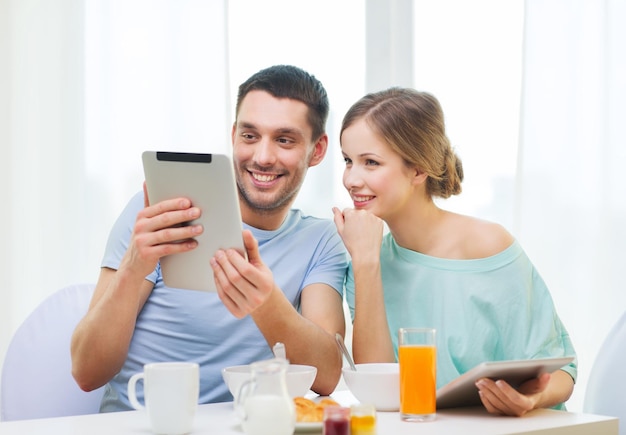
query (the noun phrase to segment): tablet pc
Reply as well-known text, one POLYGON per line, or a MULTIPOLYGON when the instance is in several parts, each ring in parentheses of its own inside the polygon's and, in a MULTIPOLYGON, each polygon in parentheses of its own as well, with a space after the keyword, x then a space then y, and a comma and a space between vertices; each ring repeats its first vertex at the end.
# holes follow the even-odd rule
POLYGON ((205 231, 196 238, 198 245, 194 250, 162 257, 160 261, 162 275, 165 285, 170 287, 206 291, 216 291, 210 259, 218 249, 236 248, 245 253, 243 245, 241 216, 232 159, 225 154, 206 154, 152 151, 145 151, 142 156, 148 198, 150 204, 177 197, 186 197, 202 211, 200 218, 186 224, 201 224, 205 231))
POLYGON ((556 358, 550 358, 526 360, 513 360, 489 362, 484 362, 475 367, 437 390, 437 408, 449 408, 482 405, 480 400, 475 382, 480 378, 502 379, 506 381, 515 388, 524 382, 543 373, 551 373, 570 363, 575 357, 560 357, 556 358))

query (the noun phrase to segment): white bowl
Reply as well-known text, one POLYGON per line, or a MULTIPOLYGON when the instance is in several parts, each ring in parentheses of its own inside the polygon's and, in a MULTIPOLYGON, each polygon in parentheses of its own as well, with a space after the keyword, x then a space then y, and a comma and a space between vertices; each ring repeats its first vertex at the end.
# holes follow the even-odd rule
MULTIPOLYGON (((317 371, 316 367, 307 365, 289 364, 286 377, 288 393, 292 397, 304 396, 310 389, 315 379, 317 371)), ((222 369, 222 374, 224 381, 227 385, 235 400, 242 384, 246 381, 250 379, 250 365, 239 365, 237 366, 232 366, 222 369)))
POLYGON ((376 407, 377 411, 398 411, 400 404, 399 379, 399 363, 367 363, 363 364, 356 364, 356 372, 349 367, 344 367, 342 370, 344 380, 347 386, 350 391, 360 403, 368 404, 372 404, 376 407))

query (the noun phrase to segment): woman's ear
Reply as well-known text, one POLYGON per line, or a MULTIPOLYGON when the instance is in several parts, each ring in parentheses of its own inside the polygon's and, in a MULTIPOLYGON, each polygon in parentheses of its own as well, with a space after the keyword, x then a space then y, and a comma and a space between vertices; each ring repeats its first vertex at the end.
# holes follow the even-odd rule
POLYGON ((412 184, 415 185, 419 185, 425 183, 428 177, 427 173, 418 168, 413 168, 413 179, 412 184))

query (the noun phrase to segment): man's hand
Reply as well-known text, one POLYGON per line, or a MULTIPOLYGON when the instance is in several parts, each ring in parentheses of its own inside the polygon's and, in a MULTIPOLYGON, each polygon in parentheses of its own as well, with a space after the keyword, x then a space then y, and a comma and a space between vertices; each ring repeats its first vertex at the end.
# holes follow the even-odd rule
POLYGON ((262 261, 259 252, 257 241, 249 230, 243 230, 243 236, 244 244, 248 258, 247 262, 241 253, 234 249, 222 250, 217 251, 215 255, 210 261, 214 274, 214 278, 220 299, 230 312, 237 318, 242 318, 251 313, 265 302, 274 289, 275 285, 272 272, 262 261))
POLYGON ((179 198, 163 201, 151 206, 148 203, 147 192, 144 182, 144 200, 145 208, 138 213, 128 249, 120 265, 120 269, 130 269, 144 277, 154 270, 159 259, 164 256, 191 250, 197 246, 197 241, 193 239, 202 233, 203 229, 201 225, 179 226, 181 224, 198 218, 201 213, 199 208, 191 206, 191 201, 186 198, 179 198))

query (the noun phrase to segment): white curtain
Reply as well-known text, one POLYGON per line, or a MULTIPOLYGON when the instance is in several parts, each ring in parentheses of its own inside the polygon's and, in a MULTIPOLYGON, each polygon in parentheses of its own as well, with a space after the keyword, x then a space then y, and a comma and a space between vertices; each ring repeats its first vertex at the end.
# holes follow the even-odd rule
POLYGON ((148 149, 217 152, 229 152, 231 116, 227 50, 227 1, 179 0, 0 0, 0 141, 1 145, 0 172, 2 211, 0 215, 0 274, 0 359, 14 330, 41 300, 58 288, 75 283, 96 281, 109 230, 129 198, 142 187, 141 151, 148 149))
POLYGON ((44 0, 2 0, 0 4, 1 29, 0 44, 2 112, 0 118, 2 201, 0 219, 0 274, 2 278, 0 310, 0 355, 4 355, 6 343, 20 320, 32 310, 34 304, 54 288, 90 277, 85 273, 89 267, 88 256, 93 239, 88 236, 90 226, 85 204, 89 195, 84 174, 83 47, 83 5, 81 0, 65 0, 52 3, 44 0))
POLYGON ((561 316, 568 328, 579 356, 579 382, 569 407, 580 409, 587 379, 598 349, 609 330, 626 308, 626 288, 622 273, 626 240, 626 180, 623 174, 623 166, 626 159, 626 29, 626 3, 622 0, 526 0, 521 133, 517 177, 517 204, 518 234, 551 289, 561 316))

